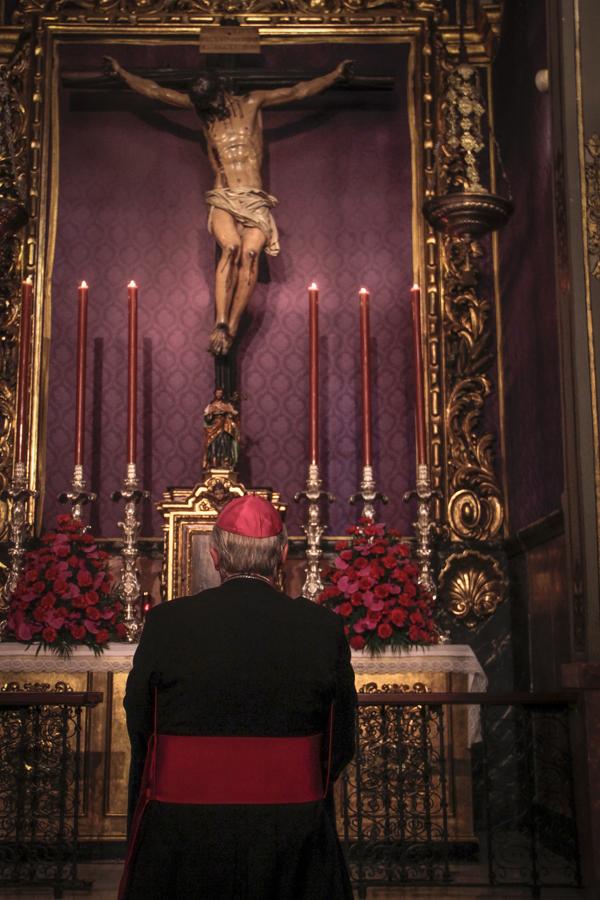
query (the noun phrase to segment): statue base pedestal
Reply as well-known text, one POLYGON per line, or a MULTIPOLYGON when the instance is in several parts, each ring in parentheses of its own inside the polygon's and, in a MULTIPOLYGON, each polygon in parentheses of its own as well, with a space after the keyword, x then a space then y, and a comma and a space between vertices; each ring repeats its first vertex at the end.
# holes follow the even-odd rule
POLYGON ((163 595, 166 600, 195 593, 221 583, 209 555, 209 536, 216 518, 225 504, 235 497, 247 494, 255 494, 271 501, 281 515, 285 516, 286 506, 281 502, 280 493, 267 487, 247 488, 238 481, 237 473, 228 469, 210 469, 204 475, 203 481, 193 487, 170 487, 164 492, 162 501, 156 506, 164 518, 163 595))

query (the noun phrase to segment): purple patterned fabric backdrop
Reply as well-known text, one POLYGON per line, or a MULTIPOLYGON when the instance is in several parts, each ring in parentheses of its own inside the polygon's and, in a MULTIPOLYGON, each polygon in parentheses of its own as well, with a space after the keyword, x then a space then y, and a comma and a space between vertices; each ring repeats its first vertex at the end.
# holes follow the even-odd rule
POLYGON ((538 93, 534 83, 535 73, 546 65, 545 4, 510 0, 505 9, 501 47, 495 66, 496 114, 496 131, 515 202, 515 213, 500 235, 500 264, 506 410, 507 466, 511 533, 560 508, 564 483, 563 468, 557 307, 554 280, 554 247, 552 193, 552 154, 550 124, 550 96, 538 93))
MULTIPOLYGON (((304 511, 291 501, 306 479, 308 371, 306 286, 314 279, 320 287, 321 424, 322 466, 325 484, 338 498, 330 511, 330 533, 340 533, 356 514, 346 503, 359 481, 360 416, 357 290, 364 283, 372 292, 374 450, 377 485, 391 497, 384 518, 407 531, 412 517, 400 498, 414 480, 413 382, 408 291, 412 281, 411 172, 407 98, 407 45, 368 46, 313 45, 265 48, 267 67, 327 71, 348 54, 356 59, 358 72, 395 75, 394 93, 331 93, 302 107, 266 112, 266 188, 281 199, 276 214, 282 245, 282 255, 270 261, 254 295, 241 332, 238 362, 243 403, 241 476, 248 486, 273 486, 289 502, 288 527, 298 535, 304 511)), ((90 285, 86 475, 100 496, 91 521, 100 534, 115 535, 118 510, 107 497, 122 481, 125 463, 127 283, 133 277, 140 286, 139 465, 143 483, 157 503, 166 485, 192 485, 201 478, 202 410, 212 394, 213 362, 205 349, 213 315, 214 246, 205 229, 204 191, 213 184, 193 113, 154 106, 148 100, 125 92, 63 92, 61 98, 59 215, 54 272, 47 439, 46 522, 58 511, 54 497, 69 483, 72 467, 76 285, 84 277, 90 285)), ((164 48, 120 46, 113 51, 124 65, 173 65, 173 52, 164 48)), ((69 46, 62 50, 64 68, 95 65, 107 48, 69 46)), ((147 505, 143 534, 160 534, 161 517, 147 505)), ((179 47, 176 65, 197 65, 197 50, 179 47)))

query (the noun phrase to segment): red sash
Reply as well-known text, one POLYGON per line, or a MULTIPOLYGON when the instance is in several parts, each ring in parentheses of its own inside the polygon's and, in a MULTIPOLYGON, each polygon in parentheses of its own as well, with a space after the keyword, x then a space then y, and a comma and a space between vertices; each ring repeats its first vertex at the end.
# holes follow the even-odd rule
POLYGON ((322 734, 303 737, 186 737, 171 735, 158 735, 155 756, 155 773, 153 799, 168 803, 216 804, 278 804, 311 802, 323 799, 323 783, 320 758, 322 734))
POLYGON ((333 706, 330 711, 327 770, 326 781, 323 785, 321 756, 322 734, 297 737, 216 737, 161 735, 154 732, 150 738, 139 796, 133 819, 127 855, 119 889, 118 900, 125 900, 127 887, 132 868, 140 827, 147 804, 153 799, 160 802, 215 805, 236 804, 289 804, 313 802, 323 799, 327 793, 331 763, 333 706))

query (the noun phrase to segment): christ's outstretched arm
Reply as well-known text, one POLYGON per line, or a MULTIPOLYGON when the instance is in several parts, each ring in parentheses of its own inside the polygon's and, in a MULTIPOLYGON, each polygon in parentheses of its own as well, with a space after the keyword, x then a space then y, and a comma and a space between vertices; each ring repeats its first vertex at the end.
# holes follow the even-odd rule
POLYGON ((125 69, 113 58, 105 55, 104 59, 110 72, 121 78, 134 91, 155 100, 159 100, 173 106, 184 108, 191 108, 193 104, 188 94, 175 90, 162 87, 154 81, 132 74, 125 69))
POLYGON ((319 94, 323 92, 340 80, 348 80, 352 77, 353 67, 353 60, 344 60, 331 72, 307 81, 301 82, 291 86, 268 91, 254 91, 250 94, 250 98, 263 107, 270 107, 284 104, 290 102, 297 102, 319 94))

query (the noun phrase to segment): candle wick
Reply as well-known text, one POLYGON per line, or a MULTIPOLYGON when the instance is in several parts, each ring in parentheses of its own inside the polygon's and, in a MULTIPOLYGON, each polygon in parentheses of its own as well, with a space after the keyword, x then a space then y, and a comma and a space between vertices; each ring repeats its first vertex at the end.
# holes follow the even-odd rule
POLYGON ((415 291, 421 290, 418 284, 416 283, 414 283, 412 289, 410 290, 415 291))
POLYGON ((367 294, 368 292, 368 290, 364 287, 360 289, 359 293, 362 294, 367 294))
POLYGON ((131 280, 128 285, 128 288, 137 288, 137 283, 136 285, 135 281, 131 280))
POLYGON ((317 290, 317 284, 314 282, 309 286, 309 290, 317 290))
POLYGON ((88 287, 88 285, 86 281, 84 279, 80 284, 80 289, 87 289, 88 287))
POLYGON ((31 275, 29 275, 24 279, 24 283, 30 285, 34 284, 33 283, 31 275))

